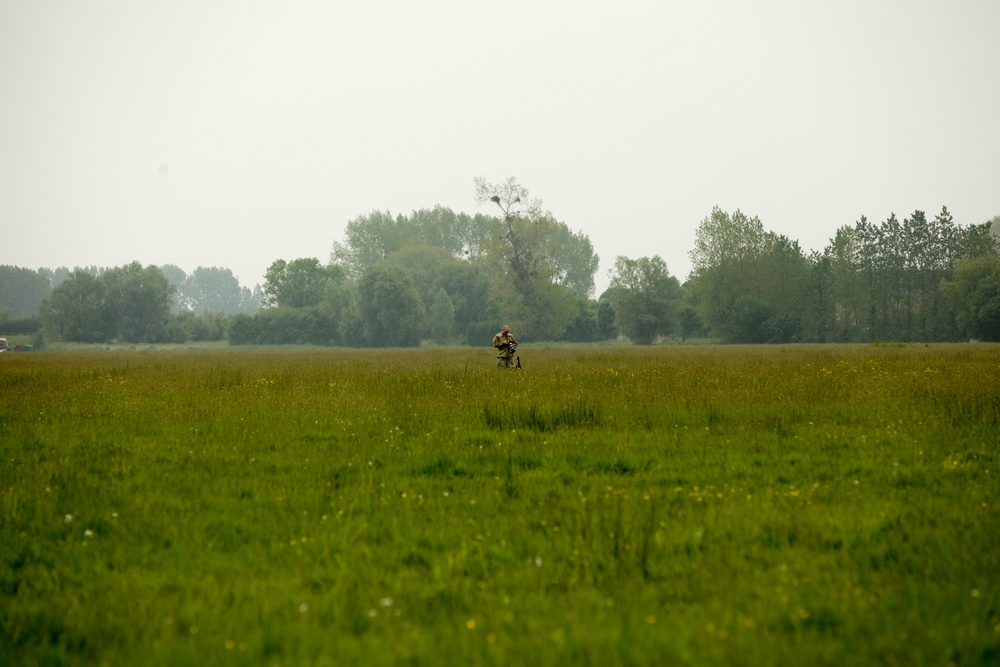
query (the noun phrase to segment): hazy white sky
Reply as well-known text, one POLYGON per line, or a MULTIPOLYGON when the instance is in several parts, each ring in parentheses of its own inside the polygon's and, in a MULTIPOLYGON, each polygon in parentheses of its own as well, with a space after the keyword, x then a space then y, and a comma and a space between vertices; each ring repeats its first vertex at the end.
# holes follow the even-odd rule
POLYGON ((377 209, 399 214, 440 205, 474 214, 473 176, 497 182, 514 175, 558 219, 589 236, 602 260, 597 279, 599 294, 616 256, 662 256, 678 279, 686 278, 695 229, 715 206, 759 216, 766 228, 798 240, 805 250, 822 249, 839 226, 922 210, 933 216, 946 204, 959 224, 982 223, 1000 213, 1000 0, 740 1, 436 1, 408 2, 0 0, 0 264, 37 267, 174 263, 189 272, 199 266, 227 266, 248 286, 259 283, 272 260, 327 256, 349 220, 377 209))

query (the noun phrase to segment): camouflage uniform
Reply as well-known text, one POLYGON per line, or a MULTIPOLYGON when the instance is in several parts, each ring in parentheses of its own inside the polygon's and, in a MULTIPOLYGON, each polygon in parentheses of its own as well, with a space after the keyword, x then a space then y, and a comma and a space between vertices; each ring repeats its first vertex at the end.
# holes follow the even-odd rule
POLYGON ((494 336, 493 341, 493 346, 498 349, 497 360, 497 366, 503 368, 514 368, 513 354, 510 350, 511 344, 516 348, 517 342, 513 335, 509 333, 504 334, 502 331, 494 336))

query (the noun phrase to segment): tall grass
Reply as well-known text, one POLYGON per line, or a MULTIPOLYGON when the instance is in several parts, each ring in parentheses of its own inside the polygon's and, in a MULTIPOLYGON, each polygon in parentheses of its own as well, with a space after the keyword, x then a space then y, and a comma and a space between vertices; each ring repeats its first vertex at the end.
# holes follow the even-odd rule
POLYGON ((257 665, 424 664, 725 665, 794 664, 995 664, 1000 658, 1000 527, 998 515, 997 448, 1000 432, 1000 349, 993 345, 890 348, 847 346, 614 348, 590 347, 522 348, 524 371, 498 371, 488 350, 170 350, 36 353, 0 357, 0 660, 1 664, 234 664, 257 665))

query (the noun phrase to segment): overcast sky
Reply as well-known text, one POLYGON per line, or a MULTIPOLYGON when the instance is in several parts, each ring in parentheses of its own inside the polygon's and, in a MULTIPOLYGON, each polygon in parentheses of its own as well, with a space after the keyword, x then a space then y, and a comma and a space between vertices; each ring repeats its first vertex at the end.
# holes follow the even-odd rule
POLYGON ((925 210, 931 217, 947 205, 959 225, 985 222, 1000 213, 1000 0, 736 1, 443 1, 399 2, 0 0, 0 264, 37 267, 174 263, 189 272, 200 266, 230 267, 244 285, 259 284, 272 260, 315 256, 325 262, 349 220, 377 209, 397 214, 437 205, 475 214, 473 177, 499 182, 513 175, 558 219, 589 236, 600 258, 598 294, 616 257, 661 256, 678 279, 686 278, 696 227, 715 207, 759 216, 765 228, 798 240, 805 250, 821 250, 839 226, 925 210))

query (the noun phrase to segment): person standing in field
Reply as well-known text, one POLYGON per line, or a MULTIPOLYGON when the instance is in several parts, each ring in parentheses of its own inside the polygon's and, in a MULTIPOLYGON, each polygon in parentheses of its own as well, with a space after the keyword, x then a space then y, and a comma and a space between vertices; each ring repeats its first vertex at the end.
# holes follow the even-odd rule
POLYGON ((515 338, 510 332, 509 326, 504 324, 500 332, 495 335, 493 339, 493 347, 498 349, 497 360, 497 366, 503 368, 513 368, 514 351, 516 350, 517 342, 515 338))

